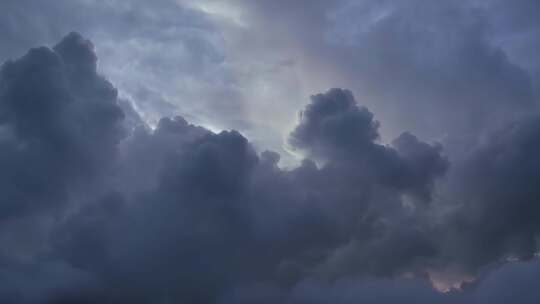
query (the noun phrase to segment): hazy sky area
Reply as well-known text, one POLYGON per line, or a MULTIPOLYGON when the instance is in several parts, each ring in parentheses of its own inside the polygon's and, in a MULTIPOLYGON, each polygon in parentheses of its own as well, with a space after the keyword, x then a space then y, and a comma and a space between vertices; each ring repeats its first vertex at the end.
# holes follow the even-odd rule
POLYGON ((220 0, 0 0, 0 304, 192 303, 197 304, 259 304, 440 303, 457 304, 540 303, 540 107, 540 1, 536 0, 220 0))

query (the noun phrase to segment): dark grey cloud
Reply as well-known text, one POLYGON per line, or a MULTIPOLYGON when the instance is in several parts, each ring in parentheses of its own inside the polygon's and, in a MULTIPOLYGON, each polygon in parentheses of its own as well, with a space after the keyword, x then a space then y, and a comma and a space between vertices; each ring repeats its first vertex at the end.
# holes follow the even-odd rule
POLYGON ((307 106, 306 110, 300 113, 300 124, 291 134, 290 144, 295 148, 307 150, 311 154, 316 157, 327 157, 332 158, 334 153, 338 153, 342 155, 346 153, 356 154, 362 156, 373 146, 373 142, 379 137, 378 130, 379 123, 373 119, 373 114, 366 109, 358 107, 351 92, 346 90, 334 89, 327 93, 312 96, 312 103, 307 106))
POLYGON ((86 273, 63 262, 43 260, 38 263, 25 263, 18 261, 1 259, 0 279, 4 282, 0 288, 0 298, 3 303, 11 304, 20 303, 26 304, 41 303, 99 303, 100 299, 96 295, 101 287, 91 273, 86 273))
POLYGON ((423 303, 495 303, 502 302, 535 303, 540 297, 530 284, 538 278, 537 162, 538 117, 534 57, 527 52, 535 42, 522 36, 520 47, 512 48, 499 37, 514 37, 519 31, 534 32, 536 27, 528 1, 520 1, 505 15, 502 1, 435 3, 417 0, 406 4, 395 1, 336 2, 232 1, 223 7, 210 0, 199 3, 160 1, 152 9, 143 1, 99 3, 92 1, 43 4, 33 1, 3 3, 0 24, 8 43, 1 56, 15 57, 35 42, 50 43, 64 35, 66 27, 82 30, 104 45, 95 50, 91 42, 72 32, 53 47, 35 48, 19 59, 5 61, 0 71, 0 279, 0 302, 13 303, 329 303, 394 303, 400 301, 423 303), (278 118, 267 133, 272 133, 285 112, 297 112, 297 95, 287 92, 298 83, 298 91, 315 88, 325 93, 314 94, 287 138, 288 145, 301 158, 299 166, 282 169, 284 155, 271 151, 259 152, 266 139, 248 139, 238 131, 214 131, 225 125, 238 127, 260 135, 252 117, 278 118), (168 82, 187 90, 181 95, 188 115, 178 116, 170 97, 174 95, 168 82), (149 77, 121 78, 130 74, 117 69, 136 57, 133 67, 149 77), (98 67, 112 76, 122 89, 122 99, 114 85, 97 72, 98 67), (442 294, 431 287, 461 286, 461 291, 442 294), (420 139, 440 138, 444 145, 424 141, 420 139), (66 17, 63 21, 50 18, 60 13, 66 17), (19 27, 20 20, 37 20, 19 27), (135 57, 117 55, 129 50, 135 57), (208 122, 208 128, 197 126, 200 121, 208 122))
POLYGON ((507 51, 511 58, 521 65, 525 69, 529 70, 537 75, 540 62, 534 52, 540 42, 538 38, 538 20, 537 16, 538 6, 538 2, 529 0, 522 0, 516 1, 511 4, 507 2, 498 0, 483 2, 483 4, 486 9, 487 15, 492 21, 494 29, 493 38, 501 47, 507 51))
POLYGON ((458 243, 450 242, 446 244, 454 247, 446 251, 457 253, 458 258, 468 266, 475 267, 482 265, 487 261, 497 261, 507 259, 531 259, 538 252, 538 203, 539 194, 536 185, 540 177, 537 173, 539 164, 538 157, 540 123, 537 114, 516 121, 494 131, 481 142, 456 169, 450 180, 449 186, 453 195, 453 204, 461 206, 451 218, 450 238, 458 243))
POLYGON ((13 216, 42 209, 47 210, 52 205, 61 205, 63 201, 83 183, 90 183, 114 160, 116 145, 124 135, 122 120, 124 115, 117 103, 117 91, 110 83, 96 73, 96 59, 91 43, 73 32, 64 38, 53 50, 44 47, 32 49, 23 57, 14 61, 8 61, 2 66, 0 78, 2 85, 0 91, 0 127, 2 134, 0 144, 2 148, 0 159, 3 168, 0 174, 0 183, 3 194, 1 200, 2 218, 13 216))
MULTIPOLYGON (((205 303, 215 301, 234 287, 250 282, 269 281, 288 289, 312 274, 323 279, 339 277, 346 273, 391 276, 413 269, 421 259, 435 254, 433 241, 423 223, 415 223, 416 214, 402 204, 402 195, 415 194, 428 201, 434 181, 445 171, 447 164, 438 147, 422 143, 410 134, 403 134, 392 147, 376 143, 377 126, 370 111, 357 105, 350 91, 336 89, 314 97, 292 138, 307 151, 319 142, 329 162, 318 167, 308 158, 296 169, 285 171, 278 167, 279 154, 268 151, 259 155, 245 137, 235 131, 212 132, 190 124, 181 117, 161 119, 154 131, 145 126, 117 95, 113 86, 96 73, 97 60, 91 42, 72 32, 53 48, 33 49, 21 59, 7 62, 2 69, 2 127, 11 134, 2 141, 8 152, 1 159, 10 170, 3 171, 3 186, 8 194, 2 203, 6 216, 24 221, 40 214, 50 214, 54 220, 43 227, 47 231, 39 241, 46 243, 21 256, 21 248, 6 251, 6 259, 21 260, 21 268, 29 267, 46 277, 60 276, 58 285, 41 285, 41 279, 23 276, 39 295, 29 295, 28 301, 66 301, 80 297, 138 303, 173 300, 205 303), (332 122, 321 129, 311 125, 318 119, 332 122), (331 142, 331 136, 346 135, 346 141, 331 142), (74 287, 60 278, 70 279, 71 273, 83 280, 73 279, 74 287), (41 268, 51 263, 52 270, 41 268), (392 249, 394 256, 383 253, 392 249)), ((18 284, 6 293, 6 301, 21 296, 18 284)), ((22 224, 5 224, 8 234, 27 222, 22 224)), ((24 246, 11 241, 10 246, 24 246)))
POLYGON ((392 147, 385 146, 377 142, 379 138, 378 128, 380 123, 374 119, 370 111, 363 107, 358 106, 351 92, 347 90, 333 89, 326 93, 312 96, 312 101, 300 115, 300 124, 291 132, 290 143, 294 148, 306 151, 309 156, 328 162, 328 166, 340 166, 357 169, 359 174, 369 176, 368 178, 378 180, 397 189, 408 191, 418 196, 429 199, 435 178, 443 175, 448 167, 448 161, 440 155, 441 145, 430 145, 419 141, 415 136, 409 133, 403 133, 392 143, 392 147))
POLYGON ((238 288, 224 297, 219 303, 336 303, 344 304, 351 303, 421 303, 458 303, 465 304, 500 303, 516 302, 521 303, 537 303, 538 295, 534 287, 534 283, 540 275, 538 262, 530 263, 517 263, 505 265, 491 273, 478 284, 462 292, 456 292, 444 294, 435 291, 423 281, 414 279, 399 279, 395 280, 381 279, 368 279, 351 277, 331 282, 310 279, 302 282, 289 292, 268 284, 253 284, 238 288))
MULTIPOLYGON (((309 160, 295 170, 283 171, 276 166, 279 156, 274 152, 266 152, 259 156, 244 137, 235 131, 226 131, 216 134, 189 124, 181 118, 162 119, 155 131, 140 130, 125 142, 126 153, 124 168, 130 172, 145 172, 144 180, 126 175, 124 179, 140 183, 139 190, 146 186, 149 190, 136 194, 131 203, 121 193, 108 196, 82 210, 55 230, 53 255, 101 278, 104 286, 117 286, 115 290, 106 291, 113 298, 145 303, 157 299, 163 302, 167 297, 204 303, 213 301, 234 286, 259 280, 292 286, 301 279, 313 273, 323 278, 338 277, 347 272, 383 275, 391 275, 411 268, 418 258, 434 255, 432 241, 420 225, 411 226, 414 216, 403 216, 400 195, 409 189, 361 173, 362 165, 350 161, 355 167, 348 170, 342 165, 326 165, 319 169, 309 160), (382 254, 396 244, 403 244, 393 249, 394 255, 382 254), (386 225, 387 217, 396 221, 386 225)), ((325 100, 329 107, 341 102, 341 94, 336 100, 325 100)), ((406 167, 415 168, 418 164, 410 162, 406 167)), ((427 188, 435 176, 424 182, 427 188)), ((334 90, 327 94, 350 92, 334 90)), ((412 145, 422 145, 413 139, 412 145)), ((437 148, 432 151, 439 156, 437 148)), ((361 142, 362 138, 352 138, 361 142)))
MULTIPOLYGON (((534 1, 519 1, 510 4, 503 1, 466 1, 447 3, 416 1, 404 3, 397 1, 343 1, 311 6, 307 3, 281 4, 269 9, 269 5, 257 1, 247 5, 257 25, 274 40, 286 41, 292 50, 287 52, 300 67, 305 63, 306 78, 312 77, 323 83, 348 87, 385 122, 379 129, 385 140, 407 129, 423 138, 436 138, 445 144, 444 151, 452 163, 443 192, 436 192, 437 205, 429 211, 429 217, 446 224, 434 228, 446 244, 438 250, 450 260, 459 260, 450 268, 466 272, 482 267, 486 262, 510 258, 529 258, 537 251, 535 226, 526 218, 534 218, 534 177, 516 162, 501 160, 494 153, 481 150, 499 149, 506 144, 523 154, 529 148, 511 144, 511 140, 497 148, 483 142, 487 136, 493 141, 500 136, 499 130, 531 120, 524 116, 537 112, 538 94, 536 32, 538 28, 534 1), (308 5, 308 12, 303 16, 302 11, 308 5)), ((327 135, 332 142, 347 138, 340 132, 340 136, 327 135)), ((322 135, 331 128, 323 127, 322 135)))

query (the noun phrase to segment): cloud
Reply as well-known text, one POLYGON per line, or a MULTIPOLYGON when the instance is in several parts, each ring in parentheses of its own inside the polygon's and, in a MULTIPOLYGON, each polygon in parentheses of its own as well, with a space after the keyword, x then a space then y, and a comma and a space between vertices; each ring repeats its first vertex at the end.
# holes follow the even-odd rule
MULTIPOLYGON (((0 188, 4 194, 0 200, 0 239, 3 243, 0 261, 0 277, 12 278, 11 284, 0 287, 0 301, 26 303, 98 303, 107 302, 154 303, 180 302, 199 303, 259 303, 394 302, 403 298, 419 302, 478 303, 492 299, 493 286, 504 286, 507 279, 536 277, 535 262, 494 266, 503 258, 530 260, 536 251, 535 162, 538 121, 536 116, 518 119, 487 137, 451 165, 439 143, 430 144, 405 131, 388 145, 379 140, 379 123, 372 112, 358 104, 350 90, 334 89, 313 96, 289 136, 289 145, 306 155, 299 166, 289 169, 279 168, 280 155, 272 151, 258 152, 250 141, 236 130, 213 132, 178 116, 160 119, 154 130, 145 124, 125 100, 119 100, 114 86, 96 71, 98 63, 92 42, 73 32, 52 48, 35 48, 19 59, 5 62, 0 71, 0 147, 0 188), (463 284, 464 291, 441 295, 428 284, 437 274, 476 276, 480 281, 471 285, 463 284), (25 240, 9 239, 13 232, 25 240)), ((509 284, 508 293, 522 287, 509 284)), ((538 298, 533 291, 526 297, 538 298)))
POLYGON ((145 121, 155 125, 162 116, 178 114, 190 115, 191 120, 224 128, 246 128, 249 124, 244 108, 244 99, 238 88, 237 77, 225 61, 225 42, 219 29, 206 13, 188 6, 186 1, 161 0, 151 4, 146 1, 133 0, 123 3, 112 1, 61 0, 45 4, 38 0, 26 0, 20 1, 8 0, 0 3, 0 27, 2 44, 7 46, 0 51, 0 62, 17 56, 35 45, 52 45, 62 38, 67 32, 78 31, 98 44, 96 51, 101 60, 100 68, 116 86, 123 98, 128 98, 145 121), (163 102, 153 102, 153 107, 144 102, 149 94, 159 96, 163 102))
POLYGON ((338 303, 342 304, 355 303, 376 303, 380 304, 405 302, 424 303, 444 303, 451 304, 455 303, 468 304, 499 303, 508 303, 508 301, 515 301, 519 303, 536 303, 539 296, 533 285, 540 273, 537 261, 529 263, 517 263, 505 265, 493 271, 477 285, 461 292, 441 293, 434 290, 425 282, 417 279, 370 279, 354 277, 345 278, 332 282, 309 279, 299 283, 292 291, 286 291, 278 287, 267 284, 249 284, 237 289, 223 297, 219 303, 292 303, 296 304, 311 303, 338 303))
POLYGON ((537 237, 539 231, 537 216, 537 199, 539 194, 535 185, 540 178, 537 173, 538 159, 537 155, 540 126, 537 114, 533 114, 522 119, 515 121, 495 130, 483 139, 458 167, 451 177, 449 186, 453 195, 452 200, 454 204, 460 206, 450 218, 450 239, 457 242, 447 242, 450 247, 447 251, 456 253, 461 263, 473 268, 484 265, 488 261, 497 261, 505 259, 532 259, 538 249, 537 237))
POLYGON ((122 123, 123 113, 117 103, 117 91, 110 83, 96 73, 96 59, 91 43, 73 32, 66 37, 52 50, 44 47, 32 49, 20 59, 6 62, 1 68, 0 115, 0 125, 3 135, 0 142, 2 149, 0 160, 3 169, 0 175, 0 183, 3 194, 0 204, 3 218, 29 213, 42 209, 46 210, 65 201, 70 192, 75 191, 79 185, 90 182, 100 174, 106 164, 113 161, 117 143, 123 138, 124 134, 122 123))
MULTIPOLYGON (((282 1, 269 4, 261 2, 239 1, 256 29, 253 41, 263 40, 265 46, 272 45, 271 54, 277 53, 295 63, 294 69, 301 79, 299 88, 304 90, 304 94, 324 90, 328 87, 347 87, 386 123, 380 128, 384 137, 395 137, 405 129, 423 138, 444 140, 450 145, 448 153, 451 157, 475 142, 477 134, 491 127, 535 109, 537 99, 533 76, 528 71, 532 64, 522 64, 514 52, 510 53, 512 43, 498 30, 501 22, 492 16, 509 16, 509 12, 523 8, 528 12, 525 2, 507 9, 502 5, 480 5, 478 1, 468 1, 441 3, 420 0, 404 3, 397 1, 344 1, 324 2, 302 1, 291 4, 282 1)), ((532 38, 519 40, 527 43, 532 51, 532 38)), ((521 32, 514 28, 510 33, 519 36, 521 32)), ((256 55, 265 52, 257 49, 256 55)))
POLYGON ((258 151, 270 148, 282 154, 282 165, 290 166, 298 163, 281 145, 294 123, 294 114, 310 93, 323 92, 332 87, 346 87, 384 123, 379 131, 385 144, 406 130, 425 140, 444 142, 448 158, 452 159, 472 145, 485 130, 536 109, 538 78, 535 41, 534 1, 523 0, 509 6, 498 0, 438 3, 422 0, 405 3, 398 1, 275 1, 271 2, 231 0, 224 4, 215 0, 187 1, 163 0, 150 4, 146 1, 134 0, 123 3, 115 1, 57 1, 46 5, 36 0, 7 1, 1 4, 3 38, 5 47, 1 50, 0 59, 13 58, 35 44, 52 45, 68 31, 79 31, 96 43, 101 62, 100 69, 114 82, 122 97, 129 99, 144 120, 154 127, 162 116, 180 115, 192 122, 214 130, 235 129, 248 136, 258 151))
MULTIPOLYGON (((97 285, 96 297, 145 303, 170 299, 208 302, 215 300, 232 286, 250 281, 267 280, 290 286, 314 273, 323 278, 341 276, 350 266, 354 273, 392 275, 413 267, 418 257, 433 254, 432 244, 422 225, 401 226, 414 221, 415 214, 404 215, 406 208, 402 203, 402 195, 415 194, 428 201, 435 179, 444 173, 447 164, 438 147, 423 143, 410 134, 403 134, 394 144, 395 148, 376 143, 377 128, 369 111, 357 105, 349 91, 334 89, 313 99, 293 136, 303 148, 327 152, 328 163, 318 168, 310 158, 296 169, 282 170, 277 165, 279 154, 269 151, 259 155, 246 138, 236 131, 213 132, 190 124, 181 117, 161 119, 154 131, 143 125, 117 96, 115 88, 96 72, 97 59, 91 42, 72 32, 52 49, 36 48, 18 60, 7 62, 2 69, 2 129, 10 133, 2 138, 4 153, 0 159, 9 170, 2 171, 2 186, 7 194, 1 202, 5 219, 20 220, 23 224, 5 224, 5 233, 32 224, 28 219, 38 216, 57 218, 41 226, 45 232, 39 241, 45 243, 22 256, 20 247, 5 251, 9 258, 27 260, 39 270, 42 264, 36 257, 43 256, 49 261, 64 264, 93 278, 97 285), (311 125, 318 119, 332 121, 321 129, 311 125), (395 246, 400 259, 381 253, 395 246), (339 133, 347 134, 345 140, 331 141, 339 133), (339 154, 351 156, 341 161, 339 154), (139 123, 134 128, 127 123, 139 123)), ((78 287, 60 288, 76 296, 78 287)))
POLYGON ((442 146, 438 145, 431 146, 418 140, 415 136, 409 133, 402 133, 393 143, 393 147, 388 147, 376 142, 379 138, 378 128, 380 123, 375 120, 372 113, 364 107, 359 107, 350 91, 337 89, 332 89, 326 93, 312 96, 312 101, 301 114, 300 124, 292 132, 289 142, 293 148, 307 151, 308 155, 328 162, 328 166, 346 166, 350 169, 354 168, 366 175, 371 179, 379 180, 386 185, 409 192, 429 200, 434 179, 445 174, 449 162, 440 154, 442 146))

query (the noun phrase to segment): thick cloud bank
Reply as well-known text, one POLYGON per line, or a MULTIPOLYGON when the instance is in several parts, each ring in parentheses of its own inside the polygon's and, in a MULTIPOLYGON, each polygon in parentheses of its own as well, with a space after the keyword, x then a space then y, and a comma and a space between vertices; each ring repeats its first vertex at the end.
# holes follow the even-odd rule
POLYGON ((311 97, 288 141, 288 145, 306 157, 297 168, 285 170, 278 167, 280 155, 269 150, 258 154, 247 138, 235 131, 214 132, 191 124, 181 117, 162 118, 154 130, 145 125, 128 103, 118 98, 114 86, 96 72, 97 60, 91 43, 73 32, 53 48, 37 48, 18 59, 4 63, 0 72, 0 251, 0 303, 312 303, 507 303, 508 295, 516 293, 515 303, 536 303, 540 295, 529 283, 539 279, 540 269, 535 261, 496 266, 505 259, 531 259, 535 254, 538 231, 538 151, 539 122, 536 116, 515 122, 479 144, 461 164, 449 164, 441 145, 426 143, 406 131, 387 146, 379 141, 379 123, 368 109, 358 104, 349 90, 335 89, 311 97), (442 294, 430 286, 467 281, 478 276, 477 282, 463 285, 463 291, 442 294))
POLYGON ((96 73, 96 58, 90 42, 86 41, 76 34, 70 34, 52 50, 44 47, 30 50, 27 54, 18 60, 5 63, 2 68, 0 78, 0 136, 1 154, 0 161, 2 169, 0 180, 2 194, 0 206, 2 219, 40 210, 46 211, 64 203, 70 191, 96 177, 113 161, 117 144, 123 136, 121 121, 124 115, 117 103, 117 91, 112 85, 96 73))

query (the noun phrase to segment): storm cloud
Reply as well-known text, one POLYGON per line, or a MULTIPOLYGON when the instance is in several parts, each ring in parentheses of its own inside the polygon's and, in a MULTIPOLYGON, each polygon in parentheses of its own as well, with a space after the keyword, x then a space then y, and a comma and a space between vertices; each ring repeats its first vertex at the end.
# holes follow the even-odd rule
POLYGON ((212 1, 160 1, 152 8, 142 1, 100 3, 58 1, 36 12, 37 2, 26 0, 18 5, 9 1, 0 5, 1 40, 9 45, 0 54, 5 60, 0 69, 0 302, 29 304, 84 303, 344 303, 537 303, 540 296, 533 283, 539 281, 538 249, 540 210, 538 206, 540 115, 536 106, 538 99, 538 65, 531 51, 537 26, 528 0, 510 6, 500 1, 447 3, 382 1, 295 1, 230 1, 228 6, 212 1), (80 29, 105 45, 95 44, 72 29, 80 29), (74 11, 63 20, 52 20, 49 15, 74 11), (310 98, 296 99, 313 88, 310 98), (17 27, 22 19, 37 22, 17 27), (47 42, 52 47, 32 47, 47 42))
POLYGON ((2 164, 2 217, 16 216, 20 213, 32 212, 42 208, 46 211, 52 205, 61 204, 71 192, 76 190, 78 184, 90 182, 99 175, 114 158, 117 143, 124 136, 121 124, 123 113, 117 102, 117 91, 110 83, 96 73, 96 58, 90 42, 74 33, 67 36, 51 50, 45 47, 32 49, 20 59, 6 62, 2 67, 1 76, 2 87, 0 93, 1 102, 0 111, 2 156, 0 160, 2 164))

